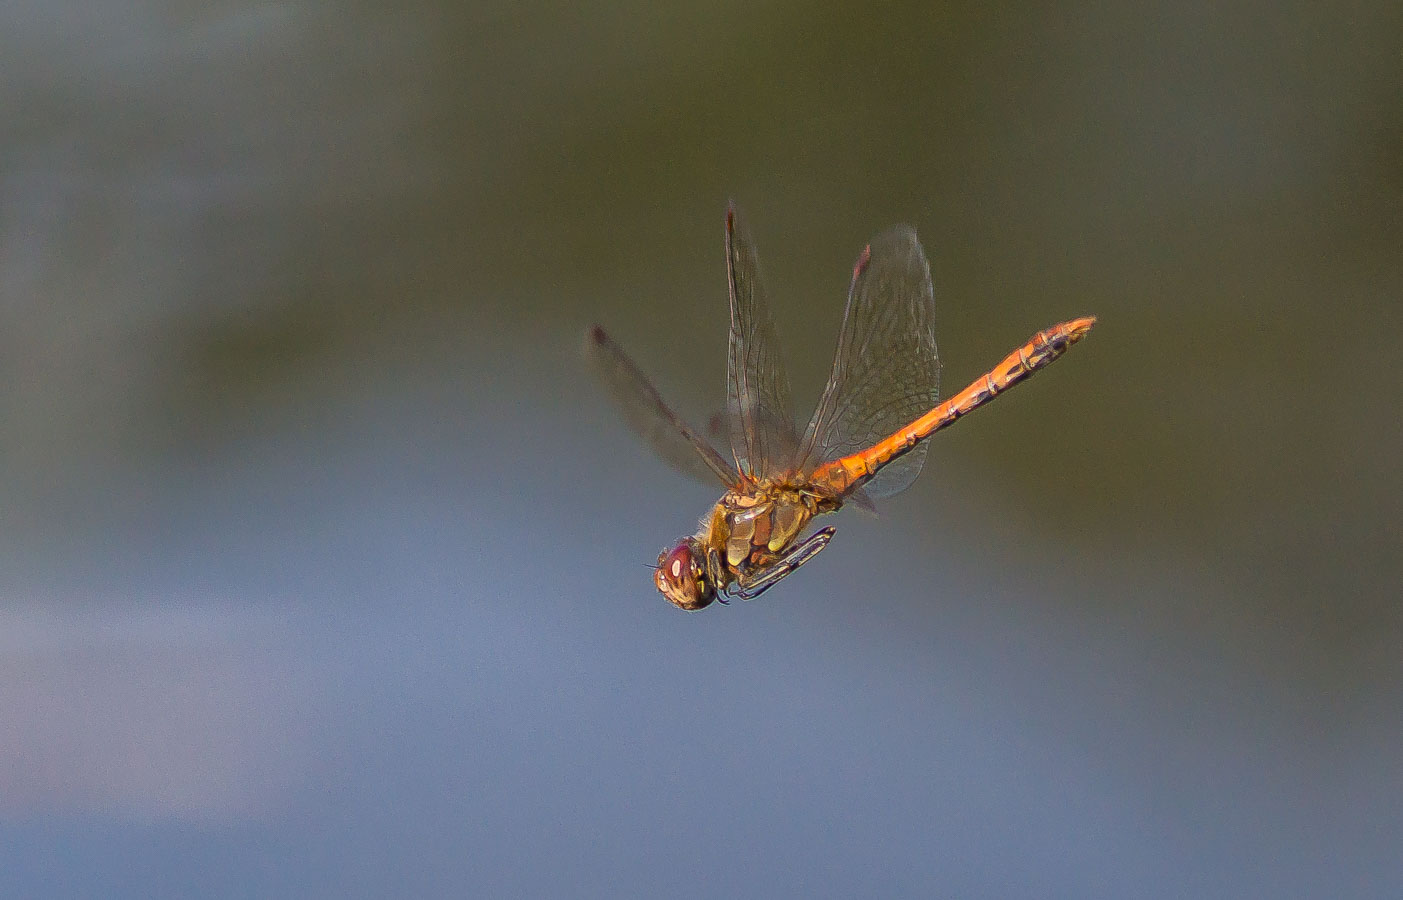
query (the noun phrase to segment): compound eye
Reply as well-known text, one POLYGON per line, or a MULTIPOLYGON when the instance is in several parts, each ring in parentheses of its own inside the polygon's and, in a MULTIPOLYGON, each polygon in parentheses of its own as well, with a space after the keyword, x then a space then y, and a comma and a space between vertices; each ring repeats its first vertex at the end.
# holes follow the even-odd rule
POLYGON ((690 548, 683 542, 659 558, 659 567, 666 579, 674 585, 680 585, 693 579, 694 560, 690 548))
POLYGON ((699 609, 709 604, 713 598, 707 588, 704 574, 687 542, 682 542, 670 551, 663 554, 660 559, 659 567, 655 574, 656 585, 669 601, 684 609, 692 610, 699 609))

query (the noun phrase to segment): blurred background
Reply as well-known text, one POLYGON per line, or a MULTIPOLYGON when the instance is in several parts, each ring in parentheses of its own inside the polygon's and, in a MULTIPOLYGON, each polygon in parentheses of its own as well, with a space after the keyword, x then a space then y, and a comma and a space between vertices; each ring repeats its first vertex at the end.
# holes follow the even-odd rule
POLYGON ((1381 897, 1403 894, 1403 426, 1399 414, 1403 271, 1403 8, 1396 3, 668 4, 71 3, 18 0, 0 8, 0 876, 17 896, 524 896, 1381 897), (934 440, 925 475, 874 518, 844 511, 830 550, 760 601, 685 615, 655 595, 647 566, 717 499, 648 456, 589 379, 579 354, 584 328, 601 322, 693 421, 722 408, 726 317, 723 214, 733 196, 749 214, 800 407, 813 403, 826 376, 852 262, 869 236, 899 221, 917 227, 933 266, 945 391, 957 390, 1041 327, 1093 312, 1101 324, 1058 365, 934 440))

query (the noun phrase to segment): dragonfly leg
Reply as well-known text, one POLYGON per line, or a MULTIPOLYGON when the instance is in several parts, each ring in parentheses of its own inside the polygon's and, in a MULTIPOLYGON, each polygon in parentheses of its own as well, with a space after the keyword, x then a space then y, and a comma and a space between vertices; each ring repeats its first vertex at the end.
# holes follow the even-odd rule
POLYGON ((836 528, 829 526, 821 529, 794 547, 785 555, 766 568, 757 572, 751 577, 743 579, 739 582, 739 588, 731 593, 745 600, 753 600, 822 551, 835 532, 836 528))
MULTIPOLYGON (((707 551, 707 574, 713 586, 721 584, 720 578, 721 568, 720 554, 717 549, 713 547, 707 551)), ((730 605, 725 591, 718 590, 715 595, 717 600, 724 605, 730 605)))

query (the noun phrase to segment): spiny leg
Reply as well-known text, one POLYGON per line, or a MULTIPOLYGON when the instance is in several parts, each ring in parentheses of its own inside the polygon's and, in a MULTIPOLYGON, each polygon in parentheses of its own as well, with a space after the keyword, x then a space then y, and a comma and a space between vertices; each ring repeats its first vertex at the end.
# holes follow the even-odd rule
POLYGON ((827 546, 836 529, 832 525, 821 529, 795 546, 782 557, 766 568, 755 573, 753 577, 744 580, 732 594, 744 600, 753 600, 811 559, 827 546))
MULTIPOLYGON (((707 551, 707 559, 706 572, 713 586, 724 583, 720 580, 722 571, 719 551, 714 546, 707 551)), ((727 592, 718 590, 715 595, 717 600, 723 605, 729 605, 729 600, 724 596, 727 592)))

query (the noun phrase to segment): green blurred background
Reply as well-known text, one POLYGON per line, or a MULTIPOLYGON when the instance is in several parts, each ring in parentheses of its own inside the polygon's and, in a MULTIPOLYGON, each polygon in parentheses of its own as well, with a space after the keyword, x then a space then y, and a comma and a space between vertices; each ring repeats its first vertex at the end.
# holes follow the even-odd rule
POLYGON ((1396 896, 1403 888, 1403 486, 1397 338, 1403 320, 1403 8, 1395 4, 627 4, 19 3, 0 9, 0 720, 0 871, 28 895, 390 896, 1396 896), (925 476, 874 519, 844 512, 832 548, 758 603, 683 615, 653 593, 646 567, 716 499, 647 456, 587 377, 578 348, 589 323, 605 325, 684 413, 701 422, 723 404, 726 304, 721 222, 730 197, 748 212, 801 408, 816 399, 832 352, 851 263, 869 236, 898 221, 916 226, 932 263, 946 392, 958 389, 1038 329, 1086 313, 1101 323, 1064 361, 934 441, 925 476))

